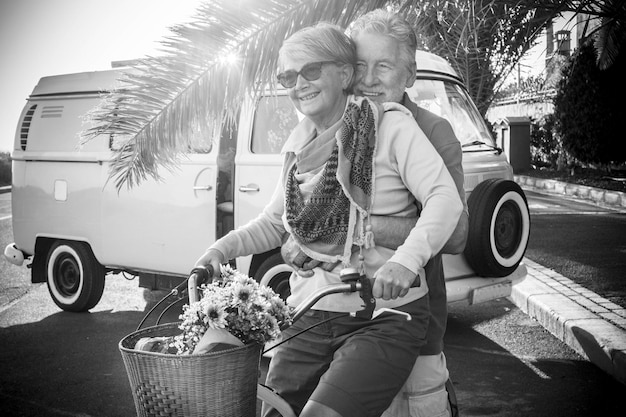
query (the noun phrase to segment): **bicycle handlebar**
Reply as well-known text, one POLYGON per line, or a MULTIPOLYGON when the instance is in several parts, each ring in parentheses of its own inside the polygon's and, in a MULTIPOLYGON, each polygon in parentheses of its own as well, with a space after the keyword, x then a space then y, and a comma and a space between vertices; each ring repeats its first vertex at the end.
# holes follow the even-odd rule
POLYGON ((206 266, 193 268, 189 276, 188 281, 188 290, 189 304, 199 301, 199 293, 198 289, 201 284, 212 282, 213 278, 214 270, 210 264, 206 266))
MULTIPOLYGON (((368 279, 366 276, 359 274, 356 268, 346 268, 339 274, 343 283, 331 284, 321 288, 311 294, 297 306, 295 308, 292 314, 292 321, 295 322, 318 301, 322 298, 331 294, 360 292, 360 296, 364 303, 363 310, 356 312, 354 316, 371 319, 376 304, 375 299, 372 294, 372 285, 373 279, 368 279)), ((203 267, 197 267, 192 270, 188 279, 188 292, 190 304, 199 300, 199 286, 205 283, 211 283, 214 270, 210 265, 203 267)), ((281 326, 281 331, 288 326, 281 326)))

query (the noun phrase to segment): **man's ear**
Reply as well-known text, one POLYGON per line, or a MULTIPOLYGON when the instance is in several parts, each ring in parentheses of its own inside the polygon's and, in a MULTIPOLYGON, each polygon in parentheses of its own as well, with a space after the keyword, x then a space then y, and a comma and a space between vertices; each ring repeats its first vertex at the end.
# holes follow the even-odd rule
POLYGON ((353 83, 354 77, 354 68, 352 65, 348 64, 344 64, 341 68, 342 86, 343 90, 347 90, 351 88, 353 83))
POLYGON ((412 87, 416 79, 416 62, 412 61, 410 65, 408 67, 409 75, 406 81, 406 83, 405 88, 409 88, 412 87))

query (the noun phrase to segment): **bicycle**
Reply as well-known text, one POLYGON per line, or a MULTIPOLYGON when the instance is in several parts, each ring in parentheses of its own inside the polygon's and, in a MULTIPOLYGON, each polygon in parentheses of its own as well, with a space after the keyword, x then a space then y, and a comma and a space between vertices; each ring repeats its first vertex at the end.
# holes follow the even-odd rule
MULTIPOLYGON (((404 312, 386 308, 375 310, 376 301, 372 294, 372 280, 362 275, 354 268, 345 268, 341 274, 342 283, 329 285, 311 294, 292 311, 292 322, 296 322, 300 318, 322 298, 330 294, 347 293, 358 293, 363 301, 363 309, 349 314, 357 317, 375 319, 379 314, 390 313, 404 315, 407 320, 411 320, 411 316, 404 312)), ((210 282, 213 275, 212 267, 206 268, 194 268, 191 272, 188 279, 173 290, 156 304, 145 316, 137 328, 138 332, 145 321, 159 305, 172 295, 180 297, 170 305, 158 316, 157 323, 161 320, 167 310, 186 298, 179 296, 186 291, 190 304, 199 300, 199 286, 206 282, 210 282)), ((257 382, 257 399, 271 406, 284 417, 297 417, 289 404, 276 392, 272 388, 257 382)), ((281 331, 289 326, 285 325, 281 331)))

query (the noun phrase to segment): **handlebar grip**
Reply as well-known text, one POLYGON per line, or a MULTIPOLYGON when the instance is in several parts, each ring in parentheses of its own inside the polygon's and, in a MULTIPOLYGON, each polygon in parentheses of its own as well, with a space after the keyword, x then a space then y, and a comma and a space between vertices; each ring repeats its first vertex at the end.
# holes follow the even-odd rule
POLYGON ((210 283, 213 279, 214 269, 210 264, 206 266, 202 266, 193 268, 190 274, 190 277, 194 275, 197 277, 196 284, 199 285, 206 283, 210 283))
POLYGON ((214 269, 210 265, 206 266, 202 266, 193 268, 187 280, 189 303, 198 302, 200 297, 199 290, 199 286, 205 283, 209 283, 212 281, 214 269))

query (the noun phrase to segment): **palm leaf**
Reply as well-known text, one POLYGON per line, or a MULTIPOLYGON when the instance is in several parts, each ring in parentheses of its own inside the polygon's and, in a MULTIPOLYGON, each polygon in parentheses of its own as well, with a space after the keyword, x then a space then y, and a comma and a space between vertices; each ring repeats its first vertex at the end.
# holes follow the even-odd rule
MULTIPOLYGON (((299 29, 321 21, 328 21, 344 27, 358 15, 394 2, 386 1, 330 0, 213 0, 204 3, 199 7, 192 22, 175 26, 171 30, 172 34, 163 41, 162 56, 145 58, 122 78, 123 88, 108 95, 100 106, 90 114, 95 126, 82 134, 84 142, 100 135, 126 139, 114 153, 109 177, 113 179, 118 190, 125 185, 130 188, 151 177, 159 179, 158 169, 161 165, 172 170, 191 145, 191 138, 199 132, 205 137, 213 137, 221 128, 222 124, 234 119, 244 99, 258 96, 265 85, 273 86, 279 48, 285 38, 299 29), (221 58, 233 53, 238 59, 234 64, 221 58)), ((401 5, 410 1, 397 1, 401 5)))

